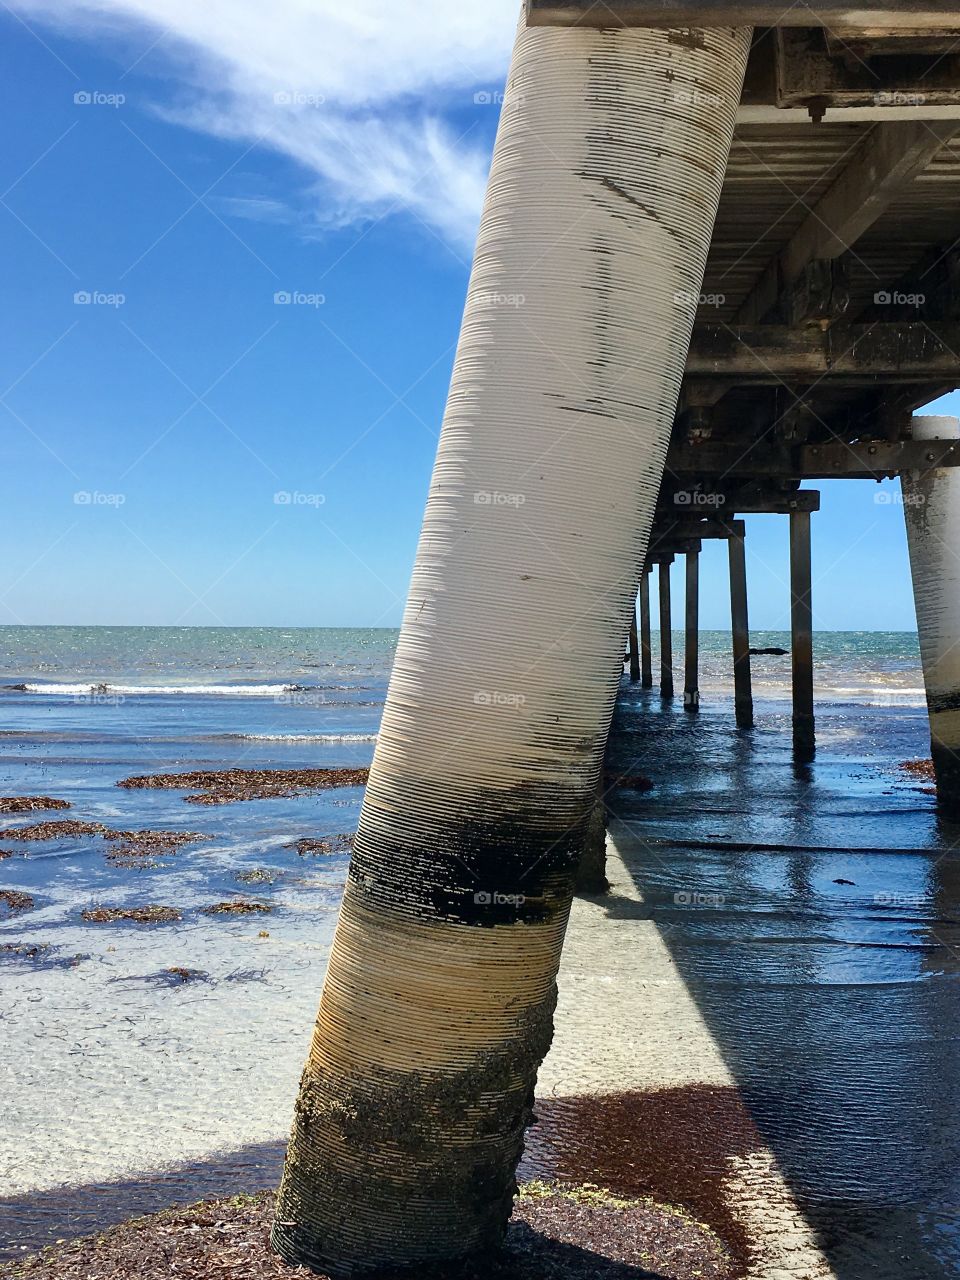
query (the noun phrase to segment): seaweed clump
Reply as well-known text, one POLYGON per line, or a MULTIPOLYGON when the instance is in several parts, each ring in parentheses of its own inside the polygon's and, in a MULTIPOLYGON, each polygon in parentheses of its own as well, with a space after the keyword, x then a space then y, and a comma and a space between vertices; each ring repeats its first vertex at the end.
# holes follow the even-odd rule
POLYGON ((331 837, 322 838, 306 837, 301 838, 288 847, 295 848, 301 858, 310 855, 318 856, 331 855, 346 852, 352 848, 355 836, 348 834, 338 834, 331 837))
POLYGON ((229 901, 223 901, 201 909, 203 915, 245 915, 269 913, 273 910, 268 904, 250 900, 238 899, 229 901))
POLYGON ((15 890, 0 890, 0 904, 4 904, 12 914, 32 909, 35 904, 33 897, 26 892, 15 890))
POLYGON ((365 769, 327 768, 322 769, 270 770, 251 770, 237 769, 137 776, 121 780, 116 785, 129 789, 176 789, 194 791, 184 799, 190 803, 205 805, 270 798, 290 798, 306 792, 366 785, 369 770, 365 769))
POLYGON ((22 797, 0 797, 0 814, 31 812, 37 810, 60 810, 72 808, 70 803, 64 800, 45 797, 22 797))
POLYGON ((100 923, 129 922, 140 924, 154 924, 171 923, 182 919, 181 912, 173 907, 152 904, 141 907, 131 908, 111 908, 100 906, 84 910, 80 917, 87 922, 100 923))
POLYGON ((900 767, 903 772, 916 779, 929 782, 936 782, 936 776, 933 759, 921 759, 903 762, 900 767))

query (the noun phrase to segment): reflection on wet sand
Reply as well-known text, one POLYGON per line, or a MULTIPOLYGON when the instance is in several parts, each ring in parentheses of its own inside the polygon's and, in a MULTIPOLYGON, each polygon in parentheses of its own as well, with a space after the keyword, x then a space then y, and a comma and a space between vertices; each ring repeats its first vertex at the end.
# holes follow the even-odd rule
POLYGON ((855 1280, 885 1274, 928 1280, 960 1271, 957 1217, 960 1145, 957 944, 960 918, 960 830, 940 824, 931 805, 898 780, 897 762, 917 754, 925 727, 920 717, 838 708, 826 719, 817 762, 797 772, 790 767, 788 736, 771 731, 735 735, 721 717, 702 717, 698 726, 656 709, 638 693, 623 704, 612 754, 620 767, 649 771, 656 789, 643 799, 625 792, 613 798, 612 836, 648 914, 779 1175, 799 1209, 821 1256, 783 1274, 855 1280), (650 764, 669 758, 669 771, 650 764), (635 732, 643 712, 644 737, 635 732))

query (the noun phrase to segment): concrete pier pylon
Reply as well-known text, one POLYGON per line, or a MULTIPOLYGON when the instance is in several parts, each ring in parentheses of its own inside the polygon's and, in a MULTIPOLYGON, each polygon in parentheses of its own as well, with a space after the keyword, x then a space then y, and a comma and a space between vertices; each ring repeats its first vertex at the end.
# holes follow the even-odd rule
POLYGON ((504 98, 457 352, 412 580, 277 1201, 272 1240, 282 1259, 345 1280, 382 1270, 422 1274, 432 1263, 490 1254, 506 1232, 538 1068, 550 1044, 561 950, 587 825, 594 808, 622 669, 612 660, 627 634, 639 567, 646 558, 751 43, 751 30, 559 30, 521 26, 504 98))
POLYGON ((699 562, 700 550, 698 546, 687 551, 685 558, 686 575, 685 580, 686 593, 685 602, 685 659, 684 706, 688 711, 697 712, 700 706, 699 671, 699 562))
POLYGON ((728 543, 735 694, 735 712, 737 727, 742 728, 753 728, 754 716, 749 630, 745 548, 745 526, 742 520, 729 521, 730 533, 728 543))
POLYGON ((660 650, 660 694, 663 699, 669 700, 674 697, 673 653, 672 644, 672 624, 671 579, 670 574, 673 556, 660 560, 658 567, 660 650))
POLYGON ((650 596, 650 570, 645 570, 640 583, 639 599, 640 615, 641 686, 648 689, 653 687, 650 596))
MULTIPOLYGON (((901 479, 922 662, 930 720, 932 756, 936 773, 940 807, 947 816, 960 821, 960 468, 933 466, 930 470, 905 472, 901 479)), ((960 440, 960 419, 953 416, 916 416, 913 420, 914 440, 960 440)))
POLYGON ((793 511, 790 515, 790 551, 793 721, 794 746, 797 757, 806 761, 815 754, 815 726, 813 662, 812 564, 811 559, 811 519, 809 511, 793 511))
POLYGON ((641 668, 640 649, 636 608, 635 606, 631 616, 628 642, 629 664, 629 676, 631 683, 638 683, 641 678, 641 668))

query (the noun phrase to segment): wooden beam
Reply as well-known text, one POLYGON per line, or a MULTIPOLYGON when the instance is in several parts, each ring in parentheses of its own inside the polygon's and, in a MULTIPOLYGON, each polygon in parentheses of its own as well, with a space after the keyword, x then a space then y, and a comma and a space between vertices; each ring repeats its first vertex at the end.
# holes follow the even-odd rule
POLYGON ((826 379, 862 384, 952 380, 960 387, 960 323, 927 324, 921 323, 857 325, 825 331, 812 327, 697 325, 686 367, 687 378, 722 378, 734 384, 814 383, 826 379))
POLYGON ((922 173, 960 126, 960 121, 927 121, 911 123, 898 121, 875 125, 839 177, 810 212, 786 246, 772 259, 737 314, 738 323, 751 324, 760 321, 774 308, 783 289, 800 279, 807 266, 816 260, 834 260, 850 249, 887 209, 893 200, 922 173))
POLYGON ((944 6, 932 0, 862 0, 861 4, 848 0, 813 0, 812 4, 790 6, 766 0, 633 0, 527 0, 527 17, 529 25, 585 25, 595 27, 639 26, 643 27, 742 26, 770 27, 774 26, 827 27, 851 32, 869 30, 875 33, 940 31, 946 25, 960 27, 960 13, 944 13, 944 6))
MULTIPOLYGON (((735 494, 728 496, 724 491, 749 478, 775 477, 782 480, 811 480, 835 478, 880 480, 897 476, 907 471, 925 471, 940 467, 960 465, 960 449, 956 441, 863 441, 851 443, 836 440, 826 444, 776 448, 761 442, 709 442, 704 445, 671 447, 665 472, 672 477, 697 476, 723 496, 722 508, 748 514, 771 509, 767 499, 759 505, 749 498, 743 506, 735 494)), ((803 509, 789 504, 801 494, 773 501, 778 510, 803 509)))
POLYGON ((955 105, 960 99, 955 57, 949 55, 917 53, 917 39, 905 33, 902 47, 895 38, 887 40, 887 48, 879 61, 868 62, 864 56, 855 56, 853 48, 858 41, 847 33, 838 33, 838 42, 845 52, 840 56, 831 53, 822 32, 810 25, 803 29, 780 28, 773 34, 776 77, 776 105, 782 108, 801 106, 818 115, 830 106, 843 109, 875 105, 885 107, 908 106, 955 105))

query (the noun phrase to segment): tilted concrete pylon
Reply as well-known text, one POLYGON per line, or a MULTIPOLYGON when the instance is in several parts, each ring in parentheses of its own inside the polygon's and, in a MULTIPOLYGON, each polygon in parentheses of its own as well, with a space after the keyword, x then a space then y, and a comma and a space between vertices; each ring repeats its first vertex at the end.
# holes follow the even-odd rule
MULTIPOLYGON (((909 471, 901 477, 916 608, 919 638, 930 719, 932 754, 937 777, 939 804, 946 815, 960 819, 960 470, 956 467, 934 467, 925 471, 909 471)), ((918 415, 913 418, 913 435, 916 440, 957 440, 960 448, 960 418, 918 415)))
POLYGON ((617 688, 617 665, 645 556, 736 116, 750 40, 750 30, 529 30, 521 26, 505 98, 450 392, 409 598, 278 1200, 273 1242, 284 1259, 345 1277, 388 1264, 419 1265, 491 1248, 505 1232, 538 1068, 551 1040, 558 964, 586 822, 595 800, 617 688))

